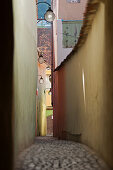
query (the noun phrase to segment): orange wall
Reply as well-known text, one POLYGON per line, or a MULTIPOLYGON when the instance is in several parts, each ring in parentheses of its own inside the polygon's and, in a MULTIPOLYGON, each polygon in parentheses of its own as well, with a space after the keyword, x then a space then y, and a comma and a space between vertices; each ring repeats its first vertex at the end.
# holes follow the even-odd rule
POLYGON ((57 115, 58 111, 58 107, 57 109, 58 101, 58 72, 53 72, 53 87, 52 91, 53 95, 52 93, 53 103, 53 136, 56 137, 58 136, 58 131, 57 129, 58 125, 57 127, 58 113, 57 115))
POLYGON ((54 131, 54 136, 56 136, 60 138, 62 138, 63 133, 62 135, 62 133, 65 129, 65 68, 63 67, 62 69, 55 73, 55 98, 53 99, 55 99, 54 103, 55 101, 54 114, 54 126, 53 133, 54 131))

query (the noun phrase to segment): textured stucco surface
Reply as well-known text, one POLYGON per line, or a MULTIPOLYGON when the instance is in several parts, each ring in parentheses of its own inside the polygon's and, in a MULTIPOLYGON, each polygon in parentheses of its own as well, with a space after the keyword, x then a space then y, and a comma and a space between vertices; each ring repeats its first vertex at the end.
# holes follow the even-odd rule
POLYGON ((65 64, 64 69, 65 67, 66 83, 66 126, 67 126, 65 130, 71 133, 75 134, 82 133, 81 139, 81 143, 82 142, 88 145, 101 155, 113 169, 113 76, 112 78, 113 72, 113 46, 112 48, 113 40, 113 9, 112 11, 113 1, 109 0, 104 3, 101 3, 98 11, 93 22, 92 28, 89 33, 88 37, 85 43, 79 51, 65 64))
POLYGON ((15 143, 16 153, 17 153, 22 150, 26 147, 30 145, 33 141, 35 134, 35 129, 36 107, 36 100, 37 68, 37 45, 36 41, 37 37, 36 16, 36 4, 35 0, 32 1, 28 0, 13 0, 14 23, 14 100, 13 104, 15 120, 15 126, 14 130, 15 136, 15 143))

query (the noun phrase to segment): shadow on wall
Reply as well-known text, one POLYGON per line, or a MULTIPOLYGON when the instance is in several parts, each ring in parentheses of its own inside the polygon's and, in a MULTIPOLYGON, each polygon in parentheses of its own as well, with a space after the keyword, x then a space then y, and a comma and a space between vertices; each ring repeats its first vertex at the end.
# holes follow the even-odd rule
POLYGON ((0 142, 0 169, 5 170, 12 170, 13 168, 13 135, 12 126, 14 122, 13 123, 12 106, 12 93, 13 71, 13 19, 12 6, 12 2, 10 1, 2 1, 1 4, 1 17, 2 15, 1 20, 2 25, 1 28, 1 48, 0 53, 1 53, 0 72, 0 90, 1 88, 0 97, 0 142), (3 8, 5 12, 3 13, 3 8))
POLYGON ((3 170, 13 170, 14 164, 14 150, 16 145, 16 153, 23 149, 27 146, 30 145, 34 138, 35 134, 35 115, 36 117, 35 106, 36 102, 35 101, 36 95, 35 97, 36 89, 36 76, 37 72, 36 68, 36 61, 35 57, 37 57, 36 38, 36 28, 35 30, 36 22, 36 13, 34 12, 36 8, 35 1, 29 2, 27 4, 27 0, 24 1, 18 5, 17 1, 16 0, 12 1, 1 1, 1 8, 5 10, 3 17, 1 17, 2 26, 1 29, 1 40, 2 44, 1 52, 2 60, 0 68, 1 80, 0 86, 1 90, 1 95, 0 108, 1 114, 0 123, 1 127, 0 134, 1 138, 0 143, 1 150, 0 148, 0 168, 3 170), (13 97, 13 102, 11 101, 13 97), (26 19, 29 18, 29 20, 26 19))
POLYGON ((104 130, 104 141, 103 141, 106 146, 105 153, 106 151, 105 159, 108 159, 108 161, 112 166, 113 168, 113 12, 112 5, 113 7, 113 2, 112 0, 109 0, 105 1, 105 49, 104 62, 105 66, 103 70, 103 75, 104 79, 103 84, 104 82, 104 97, 103 95, 104 101, 103 118, 103 127, 102 127, 104 130))
MULTIPOLYGON (((113 168, 113 106, 113 77, 112 79, 113 71, 113 50, 112 46, 113 42, 113 9, 112 11, 113 2, 112 0, 108 0, 103 3, 101 2, 98 10, 95 16, 92 26, 91 30, 89 31, 87 39, 84 44, 63 66, 57 71, 58 79, 58 95, 63 92, 59 91, 63 88, 64 92, 60 97, 60 101, 56 101, 58 109, 59 108, 63 105, 61 114, 60 116, 57 108, 57 113, 55 113, 55 120, 56 126, 62 126, 61 120, 63 119, 65 123, 63 130, 71 134, 81 134, 81 142, 91 147, 113 168), (61 75, 64 80, 63 84, 60 79, 61 75), (65 95, 65 100, 63 99, 65 95)), ((60 132, 57 132, 57 136, 61 136, 62 128, 60 132)))
POLYGON ((112 163, 113 153, 113 109, 113 81, 112 77, 113 71, 113 50, 112 46, 113 42, 113 12, 112 10, 113 2, 109 0, 104 3, 101 3, 93 22, 92 28, 89 33, 88 37, 85 43, 77 53, 72 57, 68 63, 64 66, 66 71, 66 122, 67 126, 66 129, 68 132, 77 134, 80 133, 82 134, 81 138, 81 142, 82 142, 88 145, 98 152, 107 162, 113 168, 113 161, 112 163))

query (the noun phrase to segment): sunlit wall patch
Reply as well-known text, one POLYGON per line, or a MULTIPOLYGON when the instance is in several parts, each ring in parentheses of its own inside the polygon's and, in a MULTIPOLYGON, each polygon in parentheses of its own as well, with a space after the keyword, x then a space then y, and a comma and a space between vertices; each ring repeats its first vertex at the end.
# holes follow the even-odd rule
POLYGON ((84 101, 85 107, 86 109, 86 97, 85 84, 85 76, 83 68, 82 70, 82 79, 83 91, 84 101))

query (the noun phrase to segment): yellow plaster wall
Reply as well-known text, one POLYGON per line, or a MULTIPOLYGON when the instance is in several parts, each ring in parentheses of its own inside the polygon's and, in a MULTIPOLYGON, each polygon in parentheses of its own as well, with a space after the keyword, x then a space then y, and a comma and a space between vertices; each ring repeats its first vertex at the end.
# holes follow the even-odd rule
POLYGON ((46 75, 51 75, 51 70, 46 70, 46 75))
POLYGON ((45 63, 41 64, 37 63, 38 67, 38 75, 41 75, 43 77, 44 81, 44 83, 42 84, 39 83, 40 76, 38 76, 38 90, 37 105, 37 127, 38 125, 37 134, 39 136, 46 136, 47 131, 47 127, 46 123, 47 125, 46 116, 46 96, 44 90, 45 92, 46 86, 46 67, 47 67, 45 63))
POLYGON ((35 0, 13 0, 13 4, 14 26, 14 86, 14 103, 13 107, 15 118, 15 126, 14 130, 15 136, 15 142, 16 154, 21 151, 32 143, 34 139, 35 135, 35 130, 36 108, 36 100, 37 68, 37 45, 36 41, 37 37, 36 14, 36 4, 35 0))
POLYGON ((113 169, 113 9, 112 11, 113 1, 109 0, 104 3, 100 3, 100 6, 98 11, 93 22, 92 28, 89 33, 88 37, 85 43, 73 57, 65 64, 66 78, 66 130, 72 133, 76 134, 80 133, 82 134, 81 138, 81 142, 82 142, 88 145, 101 155, 101 156, 113 169))

